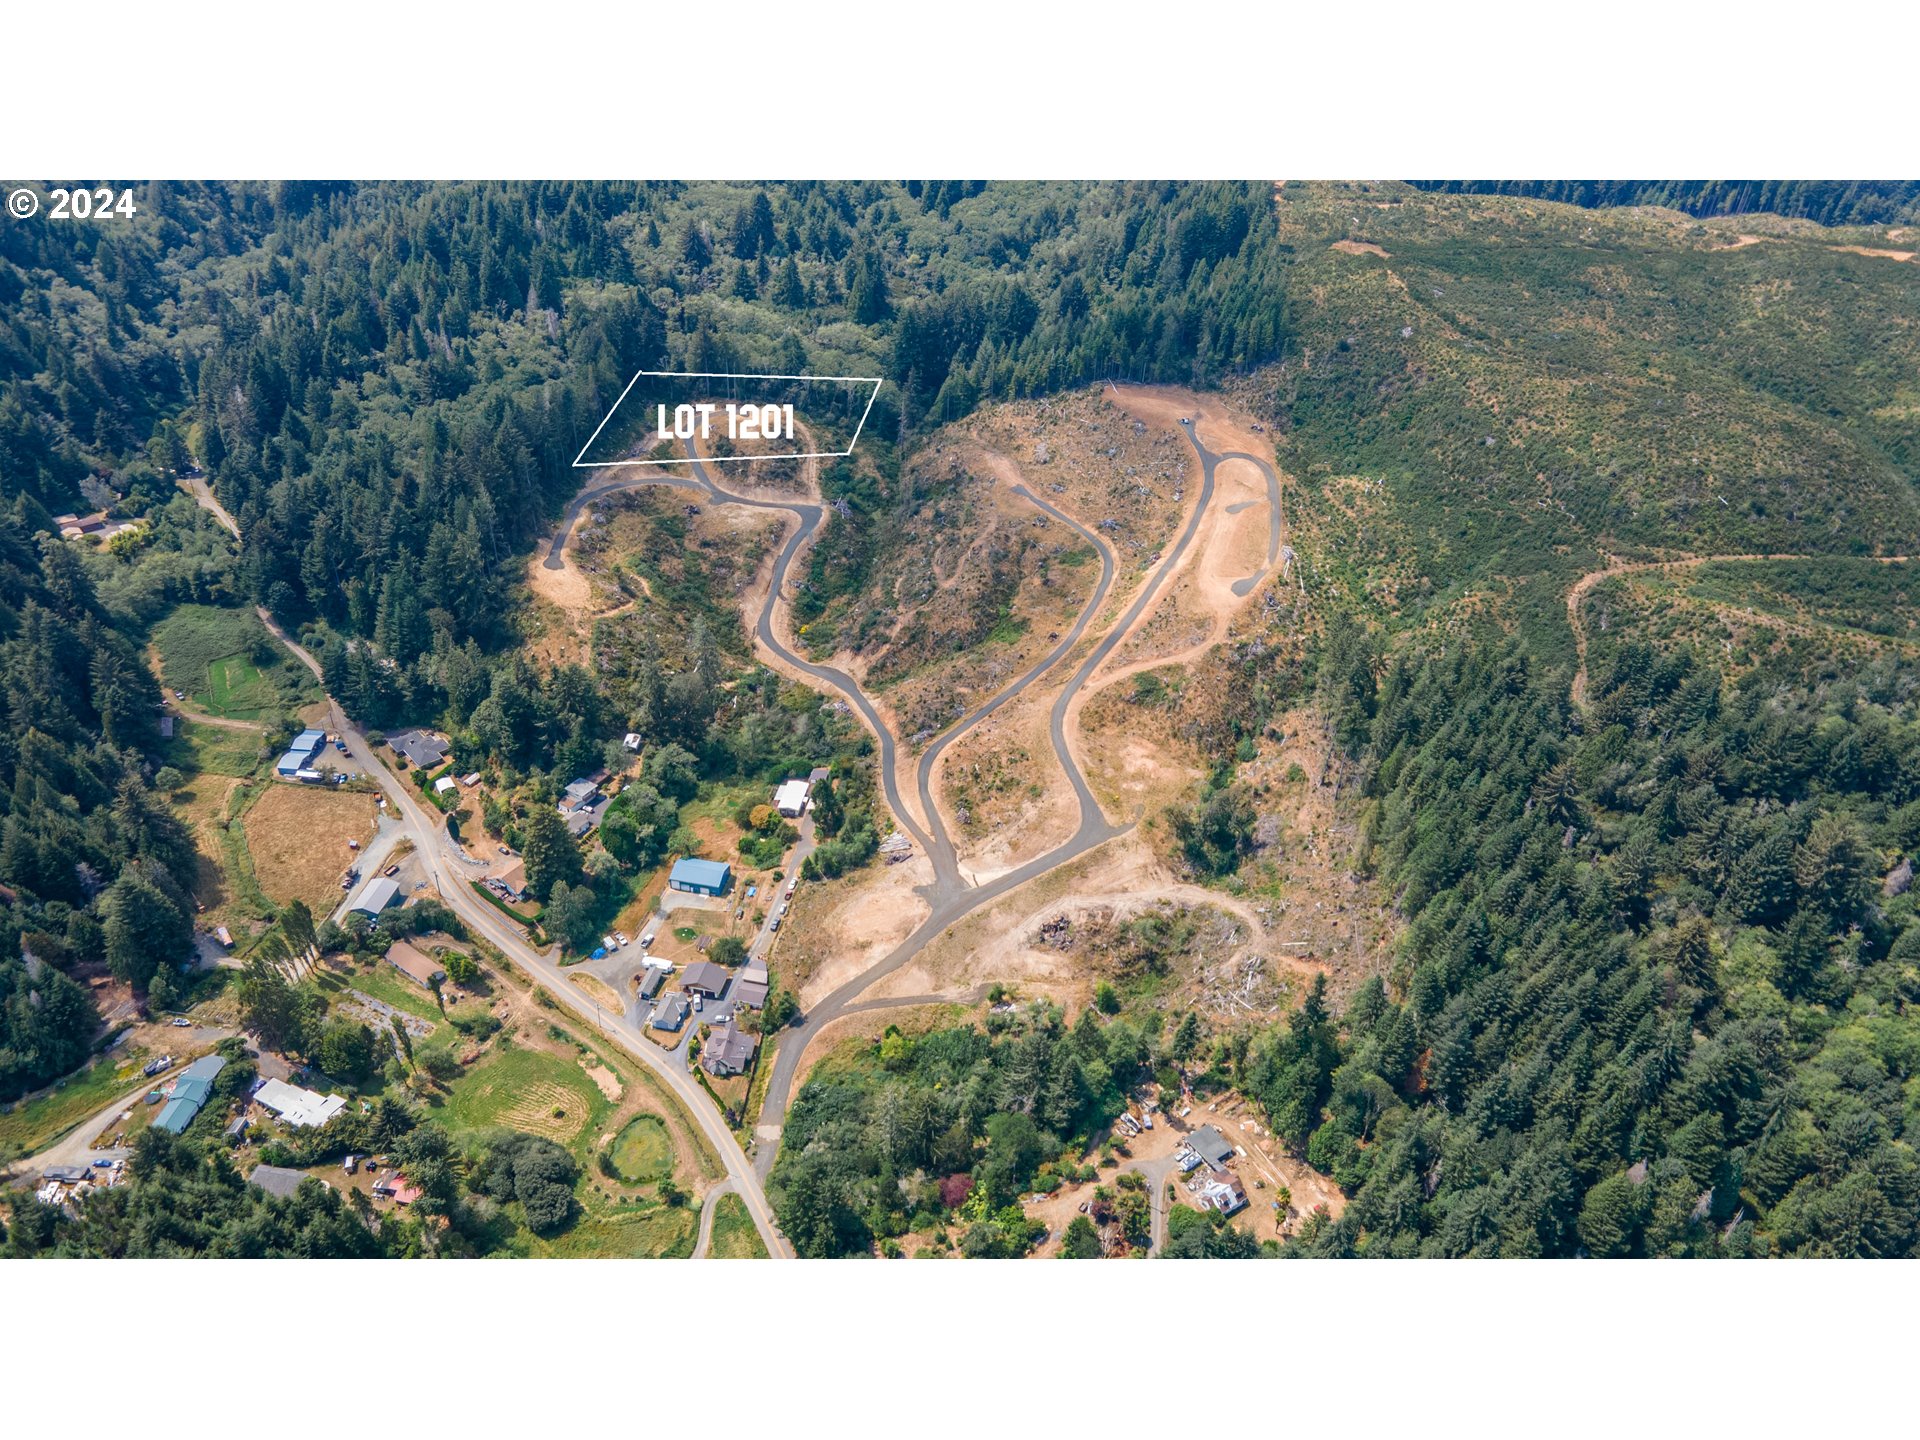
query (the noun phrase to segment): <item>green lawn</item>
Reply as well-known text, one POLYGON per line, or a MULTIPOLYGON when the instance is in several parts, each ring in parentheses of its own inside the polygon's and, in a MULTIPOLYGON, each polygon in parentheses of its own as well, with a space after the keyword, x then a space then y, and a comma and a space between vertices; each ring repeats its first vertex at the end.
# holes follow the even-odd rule
POLYGON ((141 1082, 140 1069, 147 1057, 146 1049, 129 1044, 111 1056, 98 1059, 91 1066, 68 1077, 57 1087, 15 1105, 8 1113, 0 1114, 0 1161, 37 1153, 141 1082))
POLYGON ((160 655, 163 680, 169 688, 182 691, 208 712, 232 719, 263 719, 318 695, 318 688, 308 671, 294 663, 251 610, 184 603, 155 626, 152 637, 160 655))
POLYGON ((417 1017, 439 1025, 446 1019, 431 994, 401 974, 383 960, 370 970, 355 968, 347 983, 351 987, 417 1017))
POLYGON ((215 660, 209 666, 210 683, 208 692, 209 708, 220 714, 231 714, 244 710, 258 710, 268 698, 263 691, 263 677, 259 667, 244 655, 235 654, 215 660))
POLYGON ((632 1184, 652 1184, 671 1176, 673 1169, 674 1151, 670 1135, 664 1122, 657 1116, 642 1113, 629 1121, 616 1138, 612 1148, 613 1163, 623 1179, 632 1184))
POLYGON ((455 1081, 441 1104, 440 1118, 455 1135, 501 1126, 547 1136, 571 1150, 584 1166, 611 1105, 576 1063, 548 1053, 513 1047, 499 1047, 455 1081), (556 1107, 566 1112, 557 1118, 551 1113, 556 1107))
MULTIPOLYGON (((553 1258, 644 1258, 689 1256, 697 1239, 698 1211, 690 1206, 672 1207, 650 1197, 620 1201, 605 1189, 606 1183, 589 1162, 612 1106, 576 1063, 545 1052, 505 1046, 455 1081, 438 1116, 456 1136, 501 1126, 546 1136, 569 1148, 582 1163, 582 1176, 576 1190, 581 1212, 565 1231, 544 1239, 520 1227, 506 1245, 505 1253, 553 1258), (564 1117, 553 1117, 555 1107, 565 1111, 564 1117)), ((655 1116, 639 1116, 616 1139, 616 1155, 624 1145, 632 1173, 656 1180, 671 1172, 673 1153, 666 1125, 655 1116)))
POLYGON ((741 1197, 730 1193, 722 1196, 716 1203, 708 1255, 714 1258, 767 1258, 768 1252, 741 1197))

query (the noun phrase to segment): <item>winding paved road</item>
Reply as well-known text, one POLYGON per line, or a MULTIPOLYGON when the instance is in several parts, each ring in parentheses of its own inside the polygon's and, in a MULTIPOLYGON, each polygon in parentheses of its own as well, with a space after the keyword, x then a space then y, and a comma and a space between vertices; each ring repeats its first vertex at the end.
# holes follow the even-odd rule
MULTIPOLYGON (((1020 485, 1014 492, 1093 543, 1101 560, 1101 578, 1071 632, 1032 668, 958 722, 921 756, 916 775, 924 825, 903 805, 896 774, 897 742, 857 682, 841 669, 808 661, 783 644, 773 620, 794 562, 821 524, 823 507, 805 500, 766 500, 735 494, 717 484, 689 445, 690 476, 647 475, 594 487, 589 498, 660 484, 699 489, 711 502, 790 511, 799 520, 776 557, 767 596, 754 627, 759 642, 788 666, 844 696, 863 716, 879 747, 882 782, 889 809, 928 854, 936 874, 921 891, 931 912, 917 929, 875 965, 829 994, 779 1039, 761 1113, 756 1169, 763 1178, 770 1173, 778 1152, 777 1138, 806 1050, 814 1037, 849 1011, 883 1008, 878 1002, 859 1003, 859 997, 880 980, 902 968, 947 928, 996 898, 1083 855, 1131 827, 1110 824, 1072 754, 1066 735, 1067 714, 1074 698, 1155 602, 1190 548, 1214 499, 1217 466, 1227 458, 1253 461, 1267 477, 1275 510, 1268 565, 1279 553, 1278 479, 1266 463, 1237 451, 1223 456, 1205 448, 1190 425, 1181 427, 1202 465, 1201 491, 1187 521, 1129 607, 1086 656, 1056 698, 1049 717, 1052 745, 1079 803, 1079 822, 1074 834, 1057 848, 984 883, 969 884, 961 877, 952 841, 931 795, 931 777, 941 752, 961 735, 1019 695, 1076 648, 1108 596, 1117 568, 1112 550, 1096 533, 1020 485)), ((550 568, 565 567, 564 548, 585 501, 570 505, 544 563, 550 568)))
MULTIPOLYGON (((927 853, 935 876, 920 892, 931 907, 926 921, 881 961, 834 991, 778 1039, 758 1133, 765 1139, 751 1165, 714 1106, 679 1065, 669 1064, 625 1017, 610 1017, 567 982, 558 967, 532 948, 517 928, 473 895, 448 855, 445 834, 331 701, 335 728, 395 805, 446 900, 467 924, 667 1081, 724 1160, 728 1189, 742 1196, 772 1255, 792 1255, 773 1218, 762 1183, 777 1158, 779 1130, 811 1039, 845 1014, 911 1002, 859 1000, 875 983, 907 965, 925 946, 960 919, 1026 882, 1065 865, 1132 828, 1110 824, 1072 754, 1065 731, 1070 704, 1158 598, 1190 548, 1214 499, 1216 466, 1229 459, 1250 461, 1268 480, 1272 516, 1267 571, 1278 558, 1282 531, 1279 481, 1271 466, 1251 454, 1209 452, 1188 424, 1181 426, 1202 467, 1201 491, 1187 521, 1131 604, 1087 654, 1054 701, 1049 718, 1052 745, 1079 803, 1079 823, 1073 835, 1053 850, 984 883, 969 883, 960 874, 955 848, 930 793, 938 757, 959 737, 1022 693, 1078 647, 1109 595, 1118 568, 1111 547, 1090 529, 1019 484, 1013 492, 1092 543, 1101 560, 1101 576, 1072 630, 1046 656, 999 693, 963 717, 922 754, 916 767, 921 819, 904 805, 896 776, 897 741, 855 679, 838 668, 809 661, 784 645, 773 621, 794 563, 823 523, 824 507, 815 500, 756 498, 718 486, 690 445, 691 475, 656 473, 595 486, 574 497, 547 549, 545 568, 565 568, 565 547, 587 505, 612 493, 662 485, 697 491, 714 503, 790 512, 797 520, 775 559, 768 592, 754 626, 757 640, 787 666, 841 695, 858 711, 877 741, 884 796, 893 815, 927 853)), ((200 479, 184 482, 237 536, 238 528, 200 479)), ((318 676, 319 665, 262 612, 270 628, 318 676)), ((704 1210, 696 1255, 707 1251, 715 1191, 704 1210)), ((1266 570, 1234 585, 1236 594, 1248 594, 1266 570)))

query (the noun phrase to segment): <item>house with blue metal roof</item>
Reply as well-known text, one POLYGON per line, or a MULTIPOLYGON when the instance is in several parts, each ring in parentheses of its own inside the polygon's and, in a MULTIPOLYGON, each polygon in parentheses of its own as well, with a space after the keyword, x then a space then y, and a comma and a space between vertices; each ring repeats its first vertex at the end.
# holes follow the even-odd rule
POLYGON ((731 882, 730 866, 725 862, 696 858, 687 858, 676 862, 669 874, 669 887, 677 891, 715 896, 724 895, 731 882))
POLYGON ((183 1069, 180 1079, 202 1079, 210 1082, 225 1067, 226 1059, 218 1054, 209 1054, 194 1061, 183 1069))
POLYGON ((183 1070, 174 1082, 170 1098, 153 1120, 154 1127, 177 1136, 184 1131, 211 1096, 213 1079, 225 1065, 225 1058, 211 1053, 194 1062, 183 1070))

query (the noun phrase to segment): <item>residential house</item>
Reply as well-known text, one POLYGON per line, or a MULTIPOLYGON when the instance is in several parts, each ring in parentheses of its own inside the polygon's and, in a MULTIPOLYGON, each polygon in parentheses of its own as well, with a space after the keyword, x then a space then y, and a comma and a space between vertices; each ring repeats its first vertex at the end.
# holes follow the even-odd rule
POLYGON ((670 1032, 679 1030, 690 1012, 690 1005, 685 994, 674 992, 665 996, 655 1008, 650 1024, 653 1029, 670 1032))
POLYGON ((211 1095, 213 1079, 226 1065, 224 1057, 213 1054, 202 1057, 183 1069, 173 1082, 167 1100, 153 1121, 154 1127, 171 1134, 180 1135, 197 1115, 211 1095))
POLYGON ((325 1095, 275 1079, 268 1079, 254 1091, 253 1100, 279 1116, 285 1123, 297 1127, 323 1126, 346 1106, 345 1098, 336 1094, 325 1095))
POLYGON ((804 814, 808 805, 810 785, 807 780, 789 779, 779 786, 774 794, 774 806, 781 815, 790 818, 796 818, 804 814))
POLYGON ((724 993, 731 978, 726 968, 710 960, 699 960, 688 965, 682 975, 682 989, 689 993, 701 995, 711 999, 717 999, 724 993))
POLYGON ((507 898, 516 902, 523 898, 526 890, 526 880, 524 859, 515 857, 494 879, 507 898))
POLYGON ((1236 1153, 1235 1147, 1213 1125, 1203 1125, 1189 1135, 1181 1148, 1181 1169, 1188 1172, 1203 1163, 1215 1174, 1223 1172, 1236 1153), (1192 1163, 1188 1163, 1188 1156, 1192 1156, 1192 1163))
POLYGON ((411 1182, 400 1172, 394 1171, 376 1180, 372 1187, 372 1193, 377 1198, 389 1199, 396 1205, 404 1206, 409 1205, 421 1197, 423 1190, 411 1182))
POLYGON ((1248 1205, 1248 1198, 1239 1179, 1231 1174, 1221 1176, 1209 1176, 1198 1183, 1195 1192, 1197 1206, 1203 1210, 1218 1210, 1221 1214, 1231 1216, 1248 1205))
POLYGON ((397 940, 389 947, 385 959, 404 975, 429 991, 433 990, 446 979, 446 971, 439 962, 405 940, 397 940))
POLYGON ((725 1024, 709 1029, 702 1045, 700 1063, 711 1076, 724 1077, 744 1073, 751 1064, 757 1044, 757 1038, 739 1029, 731 1017, 725 1024))
POLYGON ((422 730, 406 730, 387 737, 390 749, 404 757, 413 765, 423 769, 434 769, 444 761, 451 748, 446 740, 422 730))
POLYGON ((735 983, 734 996, 736 1000, 755 1010, 763 1009, 769 990, 769 976, 764 959, 753 959, 741 970, 735 983))

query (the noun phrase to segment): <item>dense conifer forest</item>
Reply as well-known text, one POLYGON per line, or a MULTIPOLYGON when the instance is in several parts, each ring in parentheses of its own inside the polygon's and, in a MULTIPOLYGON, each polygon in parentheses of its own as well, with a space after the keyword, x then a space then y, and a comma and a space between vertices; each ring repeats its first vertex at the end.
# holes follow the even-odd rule
MULTIPOLYGON (((1920 844, 1920 732, 1909 658, 1840 673, 1623 634, 1596 648, 1587 706, 1574 704, 1567 586, 1617 553, 1792 551, 1860 564, 1914 547, 1916 500, 1910 263, 1668 236, 1554 205, 1475 229, 1477 194, 1863 225, 1912 222, 1911 182, 1430 182, 1428 189, 1124 183, 541 184, 147 184, 137 227, 0 227, 0 804, 0 1102, 72 1072, 101 1036, 79 969, 105 969, 147 997, 191 945, 193 840, 169 805, 147 642, 176 606, 263 607, 321 655, 327 688, 362 725, 437 724, 502 773, 537 785, 587 770, 633 727, 658 759, 607 822, 607 846, 651 862, 698 777, 767 778, 822 753, 859 760, 857 731, 751 664, 736 635, 693 626, 675 654, 631 646, 607 666, 535 662, 524 627, 525 559, 579 485, 572 457, 636 368, 885 374, 858 456, 824 473, 834 513, 796 609, 800 621, 858 585, 891 538, 902 458, 941 426, 988 404, 1115 378, 1234 388, 1282 436, 1314 611, 1303 663, 1353 773, 1364 841, 1351 863, 1405 918, 1406 938, 1384 971, 1348 996, 1315 991, 1284 1022, 1206 1043, 1122 1017, 1030 1010, 987 1034, 968 1024, 888 1040, 799 1093, 774 1179, 786 1227, 803 1254, 861 1253, 935 1212, 965 1214, 968 1254, 1023 1253, 1015 1198, 1061 1174, 1135 1081, 1188 1061, 1254 1098, 1284 1142, 1350 1195, 1340 1220, 1312 1223, 1287 1249, 1325 1255, 1906 1255, 1919 1244, 1920 1036, 1911 1017, 1920 960, 1908 858, 1920 844), (98 509, 140 525, 108 548, 61 541, 53 515, 98 509), (176 486, 203 478, 240 525, 239 547, 176 486)), ((188 1141, 144 1150, 129 1192, 76 1230, 39 1215, 9 1240, 16 1253, 361 1253, 372 1237, 327 1199, 266 1202, 188 1141)), ((1904 580, 1876 569, 1842 587, 1819 558, 1770 573, 1768 604, 1810 604, 1904 634, 1904 580)), ((838 865, 871 853, 874 795, 856 778, 838 865)), ((1238 862, 1230 803, 1224 848, 1192 831, 1201 879, 1227 884, 1238 862)), ((529 874, 578 881, 569 846, 533 840, 529 874)), ((1237 709, 1210 724, 1228 754, 1270 717, 1237 709)), ((1180 1253, 1237 1254, 1233 1240, 1187 1225, 1180 1253)))

